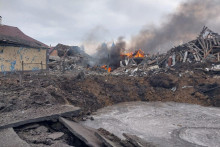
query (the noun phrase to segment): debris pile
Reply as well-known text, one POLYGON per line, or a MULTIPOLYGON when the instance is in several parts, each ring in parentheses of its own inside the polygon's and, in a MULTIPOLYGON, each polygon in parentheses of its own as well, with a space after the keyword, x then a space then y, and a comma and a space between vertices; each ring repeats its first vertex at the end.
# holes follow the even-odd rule
MULTIPOLYGON (((220 62, 220 35, 214 32, 207 27, 204 26, 201 32, 196 39, 189 42, 173 48, 169 50, 166 54, 159 54, 152 55, 146 54, 140 49, 134 52, 120 53, 120 57, 117 56, 117 64, 114 58, 110 58, 107 53, 106 59, 103 60, 102 66, 98 65, 94 65, 90 66, 90 62, 94 60, 82 50, 78 47, 74 46, 68 46, 60 44, 53 48, 52 53, 55 49, 57 52, 57 56, 50 56, 49 59, 50 59, 49 68, 53 71, 79 71, 101 73, 108 72, 112 72, 112 74, 117 75, 143 76, 153 72, 154 73, 162 72, 166 71, 166 68, 177 68, 189 64, 193 69, 192 65, 196 65, 198 63, 206 64, 207 67, 203 66, 203 70, 208 71, 219 72, 220 68, 217 63, 220 62), (110 62, 115 63, 113 67, 113 64, 109 64, 110 62), (106 65, 104 61, 109 62, 106 65), (212 63, 210 67, 210 63, 212 63)), ((115 49, 121 51, 120 46, 115 49)))
POLYGON ((205 25, 204 27, 199 35, 196 40, 194 40, 174 48, 173 48, 169 51, 168 52, 165 57, 160 63, 159 61, 159 65, 164 67, 165 66, 171 67, 176 65, 177 64, 186 63, 186 62, 190 63, 201 62, 219 62, 220 60, 220 35, 217 33, 215 33, 207 27, 205 25))
POLYGON ((54 146, 52 147, 61 146, 67 147, 76 146, 85 146, 85 143, 84 143, 76 137, 71 134, 71 133, 64 125, 57 121, 56 122, 48 121, 44 121, 46 122, 41 122, 37 123, 29 124, 15 128, 16 133, 18 134, 21 139, 26 141, 29 145, 38 147, 45 146, 54 146))
POLYGON ((156 73, 164 71, 164 69, 159 68, 159 66, 157 65, 149 66, 146 64, 140 64, 138 65, 131 65, 123 67, 120 67, 113 71, 112 74, 115 75, 121 75, 136 76, 140 76, 138 77, 149 75, 147 74, 152 73, 156 74, 156 73))
POLYGON ((120 55, 121 57, 120 66, 122 67, 130 65, 137 65, 141 63, 145 58, 146 57, 144 52, 140 49, 138 50, 133 53, 134 52, 124 53, 120 55))
POLYGON ((69 46, 61 44, 59 44, 53 48, 50 52, 49 61, 49 69, 53 71, 62 71, 62 72, 70 70, 75 70, 79 71, 88 66, 88 63, 91 57, 83 51, 80 47, 76 46, 69 46), (56 51, 56 54, 53 53, 56 51))
POLYGON ((174 71, 178 68, 191 68, 191 70, 195 70, 196 68, 200 68, 204 71, 211 71, 214 73, 220 73, 220 65, 217 64, 220 62, 220 35, 211 31, 208 27, 204 27, 199 35, 196 40, 193 40, 189 42, 173 48, 169 50, 166 54, 147 55, 140 49, 134 53, 127 53, 121 55, 122 59, 120 62, 120 67, 113 71, 113 75, 122 75, 139 76, 143 76, 153 72, 154 74, 160 72, 164 72, 168 70, 165 68, 173 68, 174 71))

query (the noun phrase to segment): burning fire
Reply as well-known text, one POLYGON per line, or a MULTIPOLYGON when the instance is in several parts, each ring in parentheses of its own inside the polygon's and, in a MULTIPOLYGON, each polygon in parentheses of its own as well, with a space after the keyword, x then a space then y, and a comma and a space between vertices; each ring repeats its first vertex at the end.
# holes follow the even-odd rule
POLYGON ((103 66, 100 67, 104 69, 107 70, 107 65, 103 65, 103 66))
POLYGON ((104 65, 100 67, 106 70, 106 71, 111 72, 112 71, 111 67, 107 67, 107 65, 104 65))
POLYGON ((111 72, 112 70, 110 66, 108 69, 108 72, 111 72))
POLYGON ((145 57, 145 53, 140 49, 137 51, 135 51, 135 53, 132 52, 121 54, 121 56, 127 56, 129 58, 144 58, 145 57))
POLYGON ((140 49, 139 49, 134 56, 134 58, 144 58, 145 56, 144 52, 140 49))
POLYGON ((130 58, 132 58, 133 54, 133 52, 129 52, 131 53, 125 53, 124 55, 130 58))
MULTIPOLYGON (((140 49, 134 52, 135 53, 132 52, 124 53, 119 56, 125 57, 132 58, 144 58, 145 57, 145 53, 140 49)), ((101 67, 101 68, 109 72, 113 71, 112 70, 112 68, 107 66, 108 65, 104 65, 102 66, 101 67)))

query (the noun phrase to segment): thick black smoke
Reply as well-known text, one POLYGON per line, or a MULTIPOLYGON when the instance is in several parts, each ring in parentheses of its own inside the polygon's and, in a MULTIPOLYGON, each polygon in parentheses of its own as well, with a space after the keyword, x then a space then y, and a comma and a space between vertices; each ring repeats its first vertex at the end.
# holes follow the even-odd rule
POLYGON ((141 30, 139 34, 133 37, 131 44, 131 49, 142 49, 146 52, 151 53, 164 52, 172 47, 196 38, 199 33, 204 25, 208 26, 211 29, 215 31, 220 31, 220 17, 219 13, 220 7, 220 0, 187 0, 180 5, 175 13, 167 16, 166 21, 159 26, 161 27, 147 27, 141 30))
MULTIPOLYGON (((139 33, 138 35, 134 36, 127 47, 125 42, 122 37, 119 37, 118 41, 109 48, 105 43, 99 46, 95 55, 97 65, 109 65, 115 67, 119 66, 120 57, 120 53, 125 50, 136 50, 141 49, 145 51, 145 53, 161 53, 166 51, 173 47, 189 41, 195 39, 200 32, 203 26, 208 26, 212 31, 220 32, 220 17, 219 13, 220 7, 220 0, 187 0, 181 4, 174 13, 169 15, 165 18, 164 22, 160 24, 160 27, 156 27, 148 26, 144 27, 139 33)), ((148 19, 143 17, 143 19, 148 19)))
POLYGON ((105 65, 109 66, 113 68, 119 67, 120 56, 122 52, 124 52, 126 44, 124 40, 123 41, 123 37, 119 37, 116 43, 112 43, 112 44, 113 45, 109 46, 105 43, 104 43, 98 47, 96 54, 94 56, 96 60, 97 65, 105 65))

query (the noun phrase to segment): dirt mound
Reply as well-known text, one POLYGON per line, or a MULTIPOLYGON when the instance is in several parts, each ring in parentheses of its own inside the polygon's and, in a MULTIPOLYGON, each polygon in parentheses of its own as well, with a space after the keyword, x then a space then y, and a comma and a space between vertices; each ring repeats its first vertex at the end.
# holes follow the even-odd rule
POLYGON ((166 72, 140 77, 107 74, 99 75, 90 75, 82 73, 75 75, 44 75, 46 74, 35 75, 25 74, 22 85, 20 85, 18 76, 1 77, 0 82, 0 112, 9 112, 15 110, 22 110, 41 107, 47 105, 57 105, 69 104, 81 107, 85 113, 95 111, 100 108, 122 102, 133 101, 169 101, 189 103, 204 105, 209 106, 207 105, 219 106, 219 100, 220 96, 219 91, 220 80, 219 76, 209 75, 201 71, 179 70, 171 70, 166 72))
POLYGON ((155 75, 151 77, 150 76, 149 82, 151 86, 156 87, 160 87, 168 89, 174 87, 175 87, 176 84, 175 83, 173 79, 169 76, 165 74, 157 74, 159 75, 155 75))

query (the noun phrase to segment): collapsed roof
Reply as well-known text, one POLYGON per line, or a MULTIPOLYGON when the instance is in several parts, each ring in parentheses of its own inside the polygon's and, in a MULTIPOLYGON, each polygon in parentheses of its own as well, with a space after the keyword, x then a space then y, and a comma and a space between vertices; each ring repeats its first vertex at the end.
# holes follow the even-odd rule
POLYGON ((55 50, 57 50, 58 54, 58 56, 63 57, 61 56, 65 56, 65 51, 67 56, 72 56, 81 55, 85 57, 89 57, 89 55, 84 52, 84 50, 77 46, 70 46, 62 44, 58 43, 60 44, 57 44, 54 48, 49 51, 49 53, 51 53, 55 50))
POLYGON ((163 64, 170 58, 173 60, 172 65, 175 65, 175 63, 184 62, 190 62, 188 63, 195 62, 202 62, 206 61, 215 62, 219 62, 220 60, 220 35, 217 33, 215 33, 207 27, 205 25, 204 27, 199 35, 196 39, 182 45, 175 47, 168 51, 165 58, 159 62, 160 65, 163 64))

